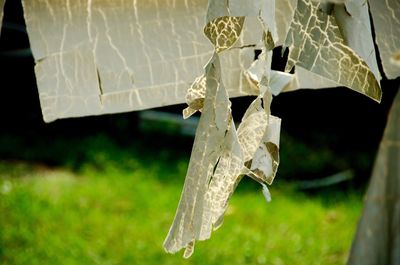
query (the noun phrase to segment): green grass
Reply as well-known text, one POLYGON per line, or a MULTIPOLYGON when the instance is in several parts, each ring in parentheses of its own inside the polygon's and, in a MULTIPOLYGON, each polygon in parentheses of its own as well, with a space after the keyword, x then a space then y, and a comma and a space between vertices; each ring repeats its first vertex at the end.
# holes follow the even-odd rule
MULTIPOLYGON (((195 264, 324 264, 345 264, 361 206, 361 196, 357 193, 329 192, 310 196, 294 191, 287 183, 278 181, 271 187, 272 203, 266 203, 259 187, 249 184, 247 180, 240 184, 230 203, 223 226, 213 233, 211 240, 196 243, 195 254, 188 260, 184 260, 181 253, 171 255, 164 252, 162 244, 173 218, 180 194, 187 165, 187 153, 151 146, 147 149, 139 145, 122 148, 102 135, 73 142, 66 142, 64 148, 74 149, 82 160, 79 167, 75 165, 80 161, 63 161, 52 167, 35 162, 15 161, 0 161, 0 264, 195 264)), ((48 145, 48 151, 57 162, 57 153, 62 152, 63 147, 48 145)))

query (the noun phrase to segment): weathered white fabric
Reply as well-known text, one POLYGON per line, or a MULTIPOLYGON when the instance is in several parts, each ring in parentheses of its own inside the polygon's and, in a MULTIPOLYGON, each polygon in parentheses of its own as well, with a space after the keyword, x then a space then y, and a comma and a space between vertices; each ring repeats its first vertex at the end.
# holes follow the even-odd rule
MULTIPOLYGON (((203 68, 212 54, 213 48, 203 33, 207 0, 186 0, 168 1, 160 0, 138 1, 86 1, 81 0, 71 1, 52 0, 46 1, 31 0, 23 2, 25 16, 31 47, 36 64, 35 70, 44 120, 48 122, 61 118, 124 112, 181 103, 185 102, 185 94, 193 80, 203 72, 203 68)), ((222 77, 227 87, 230 96, 251 95, 250 86, 243 73, 245 66, 242 62, 244 57, 254 57, 254 47, 231 50, 221 63, 226 66, 222 77), (252 49, 251 53, 246 53, 245 49, 252 49)))

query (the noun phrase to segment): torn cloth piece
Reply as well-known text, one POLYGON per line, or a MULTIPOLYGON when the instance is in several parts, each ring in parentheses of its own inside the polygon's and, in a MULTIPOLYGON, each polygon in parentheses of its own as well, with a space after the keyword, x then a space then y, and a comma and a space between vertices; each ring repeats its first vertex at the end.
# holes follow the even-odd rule
MULTIPOLYGON (((230 109, 231 104, 227 95, 220 97, 214 95, 225 90, 221 77, 221 65, 217 49, 215 54, 207 66, 205 74, 197 78, 189 89, 187 96, 188 107, 184 111, 184 116, 188 117, 196 111, 202 109, 202 114, 198 127, 183 191, 174 220, 164 244, 165 251, 174 253, 185 247, 184 257, 188 258, 194 251, 195 241, 208 239, 213 231, 221 225, 230 198, 245 173, 263 185, 263 193, 267 200, 271 199, 268 191, 264 183, 271 184, 276 172, 279 161, 277 152, 278 148, 267 150, 266 146, 275 145, 271 143, 273 136, 277 134, 279 139, 279 129, 274 125, 272 130, 268 130, 271 95, 267 96, 269 92, 260 90, 262 81, 271 79, 269 66, 272 53, 262 54, 249 73, 258 87, 258 93, 267 94, 263 98, 259 96, 255 99, 246 112, 236 132, 230 109), (229 111, 229 121, 226 122, 226 107, 229 111), (215 106, 224 106, 222 112, 215 106), (258 154, 252 164, 253 157, 258 154), (251 171, 247 166, 252 166, 251 171)), ((221 53, 222 58, 230 50, 221 53)), ((283 83, 278 81, 277 86, 283 83)), ((215 42, 216 47, 219 42, 215 42)))
MULTIPOLYGON (((183 248, 189 247, 189 250, 193 250, 192 243, 196 240, 204 240, 210 237, 212 226, 216 224, 212 212, 220 212, 220 208, 211 208, 211 205, 217 203, 211 200, 214 195, 223 196, 228 194, 218 190, 214 190, 209 187, 213 183, 220 183, 213 178, 213 175, 223 177, 216 168, 225 164, 225 160, 231 158, 239 161, 238 165, 242 164, 241 151, 237 144, 232 145, 237 137, 232 120, 229 99, 225 89, 221 83, 220 76, 220 68, 218 55, 215 54, 207 66, 205 72, 207 87, 203 111, 198 126, 183 190, 175 218, 164 244, 164 248, 169 252, 176 252, 183 248), (217 162, 220 161, 221 165, 217 162)), ((217 187, 224 189, 228 188, 227 183, 223 185, 217 185, 217 187)), ((230 180, 231 186, 235 181, 230 173, 230 180)), ((239 171, 234 170, 239 176, 242 167, 238 166, 239 171)), ((184 255, 189 256, 190 252, 184 255)))
POLYGON ((223 17, 219 17, 207 23, 206 27, 204 28, 204 32, 214 46, 217 53, 221 52, 228 49, 233 46, 238 39, 241 33, 243 26, 245 20, 244 17, 237 17, 225 16, 223 17))
POLYGON ((297 7, 285 44, 289 49, 288 63, 286 67, 287 71, 291 70, 293 66, 298 65, 309 71, 321 76, 334 82, 352 89, 369 97, 377 101, 381 100, 381 90, 379 84, 373 74, 369 69, 367 64, 349 47, 345 43, 338 26, 334 17, 325 13, 320 10, 320 4, 309 0, 299 0, 297 7))
POLYGON ((261 41, 259 31, 262 30, 271 40, 271 50, 274 46, 274 41, 278 39, 277 32, 277 28, 275 24, 275 0, 260 0, 256 1, 250 0, 230 0, 224 1, 214 0, 210 0, 207 11, 206 24, 204 31, 206 35, 214 45, 217 52, 220 52, 233 46, 239 38, 244 27, 245 20, 258 20, 258 23, 253 23, 248 33, 249 36, 244 37, 244 39, 254 39, 254 35, 257 40, 251 44, 257 45, 256 44, 261 41))
POLYGON ((368 0, 369 4, 375 31, 376 41, 380 54, 384 71, 388 79, 394 79, 400 76, 400 0, 368 0))
POLYGON ((345 44, 350 47, 353 51, 363 59, 377 80, 381 80, 381 76, 379 71, 372 32, 368 5, 365 0, 348 0, 343 4, 334 6, 333 14, 341 32, 345 44))
MULTIPOLYGON (((279 134, 280 127, 273 126, 273 130, 268 130, 270 101, 268 96, 265 100, 258 96, 247 110, 237 131, 231 115, 230 102, 221 78, 221 72, 220 55, 216 53, 206 67, 205 74, 194 82, 192 93, 205 88, 205 96, 202 108, 202 113, 198 127, 182 194, 174 220, 164 244, 165 251, 174 253, 185 247, 184 257, 188 257, 193 253, 195 240, 207 240, 211 235, 212 231, 218 228, 222 223, 224 214, 228 205, 229 200, 242 177, 247 174, 262 184, 271 183, 276 172, 277 166, 276 153, 270 153, 278 150, 263 149, 264 144, 277 143, 274 135, 279 134), (252 165, 252 159, 261 148, 262 155, 258 157, 252 172, 247 166, 252 165), (263 178, 256 170, 262 170, 269 167, 265 172, 268 176, 263 178)), ((201 98, 201 93, 194 93, 192 99, 197 95, 201 98)))
MULTIPOLYGON (((364 0, 347 0, 345 4, 339 4, 333 5, 332 11, 332 15, 337 23, 344 43, 346 45, 365 61, 377 81, 381 79, 381 75, 378 67, 371 26, 368 6, 364 0)), ((337 87, 342 85, 321 75, 312 72, 296 64, 295 75, 299 86, 294 85, 285 88, 284 92, 295 90, 302 88, 313 89, 337 87)), ((281 6, 289 1, 278 1, 281 6)))
POLYGON ((261 183, 266 183, 271 185, 276 175, 280 161, 279 154, 280 131, 281 125, 281 119, 277 117, 270 115, 268 125, 261 140, 260 144, 253 156, 250 167, 250 176, 256 180, 261 183))

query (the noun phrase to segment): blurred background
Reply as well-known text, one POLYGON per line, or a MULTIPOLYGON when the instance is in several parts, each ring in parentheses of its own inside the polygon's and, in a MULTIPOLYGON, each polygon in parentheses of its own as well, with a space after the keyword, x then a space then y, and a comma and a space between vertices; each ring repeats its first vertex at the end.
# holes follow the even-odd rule
MULTIPOLYGON (((34 62, 30 52, 20 1, 7 1, 0 42, 0 264, 278 264, 345 264, 362 206, 362 201, 391 104, 400 81, 382 80, 383 100, 378 104, 364 96, 345 88, 317 90, 302 90, 275 96, 271 112, 282 119, 281 162, 277 177, 271 188, 272 202, 267 204, 262 195, 259 185, 246 178, 242 181, 232 199, 222 227, 214 233, 209 241, 197 243, 194 255, 188 260, 183 260, 181 254, 171 255, 164 252, 162 244, 174 216, 183 184, 198 116, 183 122, 180 116, 184 104, 147 111, 60 120, 47 124, 42 119, 34 72, 34 62)), ((232 99, 234 119, 238 122, 253 98, 232 99)), ((275 58, 274 67, 279 68, 282 62, 275 58)))

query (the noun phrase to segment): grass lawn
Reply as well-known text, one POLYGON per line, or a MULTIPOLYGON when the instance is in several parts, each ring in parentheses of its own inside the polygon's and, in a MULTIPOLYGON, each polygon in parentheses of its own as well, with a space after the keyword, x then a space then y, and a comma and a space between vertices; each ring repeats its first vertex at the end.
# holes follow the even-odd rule
POLYGON ((216 264, 308 264, 345 264, 358 218, 361 210, 361 194, 329 191, 308 196, 296 191, 278 178, 271 188, 272 202, 266 203, 261 192, 261 188, 247 180, 240 184, 230 203, 223 226, 213 234, 209 241, 197 242, 194 254, 189 260, 184 260, 181 253, 171 255, 164 252, 162 244, 172 222, 179 198, 187 165, 187 155, 172 150, 140 147, 120 148, 105 137, 101 135, 77 141, 64 142, 62 146, 49 145, 45 153, 56 157, 64 152, 63 156, 68 156, 68 152, 84 147, 84 155, 80 154, 81 164, 77 169, 76 162, 59 163, 53 167, 30 160, 4 160, 0 162, 0 264, 216 264))

